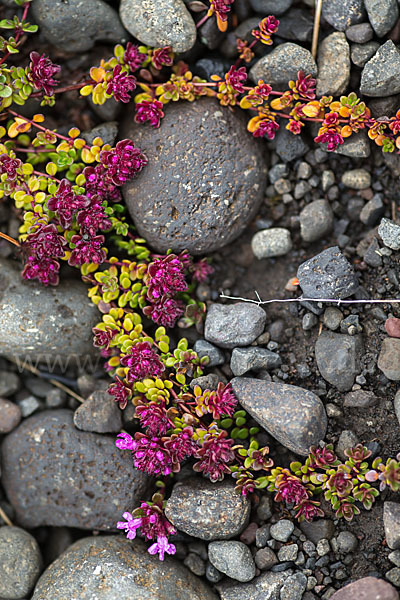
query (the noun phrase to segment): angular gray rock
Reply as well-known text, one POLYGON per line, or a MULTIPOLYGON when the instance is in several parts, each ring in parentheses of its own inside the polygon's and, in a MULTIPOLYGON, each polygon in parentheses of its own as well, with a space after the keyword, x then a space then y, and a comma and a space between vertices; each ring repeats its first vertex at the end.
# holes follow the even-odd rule
POLYGON ((299 455, 307 455, 310 446, 318 444, 325 436, 327 423, 327 419, 324 407, 320 399, 313 393, 296 386, 248 378, 237 377, 231 381, 233 389, 240 403, 251 415, 254 419, 283 445, 299 455))
POLYGON ((375 54, 366 64, 362 72, 360 88, 361 93, 367 96, 378 97, 383 97, 397 94, 400 90, 400 51, 392 41, 389 40, 379 48, 375 54))
POLYGON ((0 435, 11 432, 21 421, 21 411, 20 407, 16 404, 10 401, 0 398, 0 435))
POLYGON ((221 583, 217 587, 221 600, 280 600, 280 591, 284 584, 293 573, 293 571, 289 569, 282 572, 274 572, 268 571, 256 578, 251 583, 241 584, 236 584, 231 582, 221 583))
POLYGON ((63 526, 103 530, 113 529, 125 510, 131 511, 146 496, 151 479, 133 468, 131 453, 116 448, 114 437, 78 431, 74 426, 72 410, 60 409, 40 413, 27 419, 16 429, 5 437, 1 445, 2 483, 8 498, 16 512, 18 523, 25 527, 33 528, 44 525, 63 526))
POLYGON ((330 598, 330 600, 375 600, 379 598, 379 600, 399 600, 399 595, 397 591, 390 583, 372 576, 368 576, 357 580, 336 591, 330 598))
POLYGON ((292 6, 293 0, 250 0, 250 3, 254 11, 264 15, 272 14, 278 16, 284 13, 292 6))
POLYGON ((36 360, 48 362, 49 366, 60 364, 68 367, 68 362, 81 358, 81 368, 85 368, 84 361, 88 361, 87 368, 94 364, 98 354, 94 348, 91 330, 99 320, 99 313, 97 308, 88 297, 85 285, 74 281, 63 281, 58 287, 46 288, 39 283, 22 280, 20 274, 21 268, 19 264, 0 258, 0 355, 10 355, 21 359, 30 357, 36 360))
POLYGON ((318 66, 318 74, 316 92, 318 97, 325 95, 339 96, 344 93, 349 83, 350 77, 350 48, 344 33, 340 32, 334 32, 326 37, 319 45, 317 62, 318 66))
POLYGON ((302 600, 307 584, 307 578, 304 574, 300 572, 296 572, 287 579, 281 589, 280 594, 280 600, 302 600))
POLYGON ((388 219, 383 218, 380 224, 378 229, 378 233, 382 240, 384 245, 394 250, 400 250, 400 225, 388 219))
POLYGON ((286 255, 292 248, 292 243, 290 233, 290 231, 284 228, 280 228, 265 229, 257 232, 253 237, 251 241, 251 245, 254 255, 259 259, 268 258, 286 255))
POLYGON ((362 23, 351 26, 346 30, 346 36, 349 40, 358 44, 362 44, 370 41, 373 37, 373 30, 370 23, 362 23))
POLYGON ((218 348, 205 340, 200 339, 196 341, 193 347, 194 351, 198 354, 199 358, 203 358, 204 356, 208 356, 210 360, 207 365, 209 367, 218 366, 224 364, 225 360, 224 353, 218 348))
POLYGON ((179 0, 148 0, 144 2, 137 0, 122 0, 120 7, 120 17, 125 27, 132 35, 145 44, 154 47, 172 46, 173 50, 178 53, 187 52, 192 48, 196 40, 197 31, 193 20, 183 1, 179 0))
POLYGON ((293 43, 289 42, 280 45, 271 52, 257 61, 255 65, 251 68, 249 75, 253 82, 257 83, 259 79, 262 79, 278 91, 286 91, 289 80, 296 81, 298 71, 302 71, 315 77, 317 74, 317 66, 310 52, 304 48, 293 43))
POLYGON ((271 525, 270 531, 271 535, 275 540, 285 543, 288 541, 294 530, 294 523, 287 519, 282 519, 271 525))
POLYGON ((39 26, 40 31, 47 41, 59 49, 77 53, 91 49, 97 41, 119 42, 126 38, 126 33, 115 10, 102 0, 67 0, 36 0, 32 4, 32 13, 35 21, 39 26))
POLYGON ((233 112, 220 106, 214 99, 204 98, 196 102, 172 103, 166 107, 161 127, 155 130, 133 122, 133 113, 129 114, 120 133, 122 137, 134 139, 136 144, 147 155, 149 163, 137 178, 124 186, 123 193, 129 210, 141 235, 159 252, 164 252, 171 247, 175 251, 186 249, 193 254, 209 253, 222 247, 232 241, 241 234, 257 211, 263 197, 266 181, 266 171, 262 146, 246 132, 246 118, 237 111, 233 112))
POLYGON ((360 362, 363 349, 362 338, 359 334, 354 336, 324 331, 317 339, 315 346, 315 357, 319 371, 324 379, 337 388, 341 392, 350 390, 355 381, 355 377, 359 374, 361 369, 360 362))
POLYGON ((381 350, 378 359, 378 367, 390 381, 400 381, 400 339, 388 337, 383 339, 381 350))
POLYGON ((99 536, 80 539, 69 548, 47 568, 36 585, 32 600, 121 600, 201 600, 217 600, 217 596, 206 585, 203 581, 195 576, 179 562, 169 556, 162 562, 150 555, 142 541, 136 539, 133 543, 121 536, 99 536))
POLYGON ((205 324, 204 335, 206 340, 222 348, 233 348, 237 346, 248 346, 263 332, 266 320, 266 313, 261 307, 254 304, 241 302, 231 305, 213 304, 208 308, 205 324))
POLYGON ((367 408, 375 405, 378 403, 378 399, 372 391, 360 389, 349 393, 345 396, 343 405, 346 407, 359 408, 367 408))
POLYGON ((250 501, 242 495, 236 493, 232 481, 227 481, 212 483, 208 480, 199 478, 191 478, 176 484, 166 505, 165 514, 177 529, 195 537, 205 540, 223 540, 233 538, 242 532, 247 525, 250 513, 250 501))
POLYGON ((284 127, 280 127, 276 136, 276 152, 282 161, 289 162, 304 155, 309 150, 309 146, 306 142, 301 134, 295 135, 290 132, 284 127))
POLYGON ((383 37, 390 31, 395 24, 399 16, 399 12, 397 0, 379 0, 378 4, 375 0, 364 0, 365 7, 368 15, 369 20, 374 30, 378 37, 383 37))
MULTIPOLYGON (((279 27, 279 36, 286 40, 297 42, 307 42, 311 41, 313 28, 313 19, 307 10, 303 8, 292 8, 288 13, 279 19, 280 22, 279 27)), ((272 14, 277 14, 273 9, 272 14)))
POLYGON ((42 570, 42 556, 38 545, 34 537, 24 530, 17 527, 4 526, 0 528, 0 598, 15 600, 28 596, 31 592, 42 570))
POLYGON ((208 557, 212 565, 230 578, 243 582, 251 581, 255 577, 256 567, 249 547, 239 541, 213 541, 208 546, 208 557))
POLYGON ((122 425, 122 412, 112 396, 107 391, 99 390, 93 393, 86 401, 77 408, 74 414, 74 423, 77 428, 83 431, 99 433, 117 433, 121 431, 122 425))
POLYGON ((264 348, 252 347, 248 347, 246 348, 234 348, 232 353, 230 365, 232 371, 235 376, 240 376, 251 370, 255 370, 266 369, 266 370, 278 368, 281 364, 281 359, 279 355, 264 348))
POLYGON ((300 525, 300 529, 308 539, 316 545, 317 545, 319 541, 323 539, 330 540, 333 536, 335 532, 335 526, 333 522, 329 519, 318 519, 311 522, 303 521, 300 525))
POLYGON ((332 229, 333 223, 333 212, 328 201, 324 199, 318 199, 305 206, 300 213, 299 217, 300 221, 300 231, 302 239, 307 242, 312 242, 322 238, 332 229))
POLYGON ((338 31, 344 31, 351 26, 360 23, 365 20, 365 12, 363 0, 324 0, 322 7, 322 14, 324 19, 338 31))
POLYGON ((349 297, 357 291, 359 284, 353 268, 337 246, 333 246, 323 251, 319 254, 301 264, 298 269, 297 276, 301 288, 306 298, 324 298, 343 299, 349 297))
POLYGON ((364 44, 352 44, 351 49, 351 59, 354 64, 362 69, 368 61, 373 57, 380 46, 378 42, 372 41, 364 44))
POLYGON ((386 540, 388 545, 390 549, 395 550, 400 548, 400 504, 396 502, 386 501, 384 504, 383 518, 385 533, 386 540))
MULTIPOLYGON (((369 140, 365 131, 360 131, 359 133, 353 134, 350 138, 346 138, 343 144, 336 149, 335 153, 338 154, 354 158, 366 158, 370 156, 371 150, 370 144, 369 140)), ((327 147, 327 145, 322 145, 327 147)))

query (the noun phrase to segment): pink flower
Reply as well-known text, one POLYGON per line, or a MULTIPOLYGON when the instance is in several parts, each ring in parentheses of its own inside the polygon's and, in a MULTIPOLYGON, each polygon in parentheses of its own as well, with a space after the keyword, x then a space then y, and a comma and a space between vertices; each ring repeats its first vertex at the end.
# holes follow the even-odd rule
POLYGON ((162 259, 155 261, 149 265, 147 272, 147 282, 148 288, 147 295, 150 300, 159 300, 165 295, 173 296, 178 292, 182 292, 187 290, 188 286, 185 280, 184 268, 179 258, 175 254, 170 254, 162 259))
POLYGON ((134 518, 131 513, 127 512, 123 512, 123 518, 127 520, 126 522, 121 521, 116 523, 116 527, 119 529, 124 529, 127 535, 126 536, 129 540, 135 539, 137 530, 141 525, 141 518, 134 518))
POLYGON ((207 259, 202 259, 194 263, 191 269, 193 275, 193 279, 200 283, 207 281, 210 275, 214 272, 214 268, 207 262, 207 259))
POLYGON ((99 196, 92 196, 90 199, 90 204, 84 209, 78 212, 76 218, 76 222, 80 227, 82 233, 94 236, 98 229, 103 230, 107 230, 111 229, 112 225, 111 221, 106 217, 104 208, 102 205, 102 198, 99 196))
POLYGON ((138 47, 130 42, 128 42, 126 48, 123 59, 125 63, 129 66, 130 70, 133 71, 137 70, 142 64, 146 58, 146 55, 138 51, 138 47))
POLYGON ((46 225, 42 225, 33 233, 28 235, 24 243, 39 259, 48 257, 61 258, 65 256, 65 252, 64 248, 67 242, 64 237, 59 234, 55 225, 51 224, 46 225))
POLYGON ((66 179, 62 179, 55 195, 48 200, 47 204, 47 208, 53 212, 55 212, 62 228, 67 230, 72 224, 74 216, 77 211, 86 207, 89 205, 89 200, 86 196, 74 194, 71 183, 66 179))
POLYGON ((46 286, 50 285, 55 286, 58 284, 59 278, 58 274, 60 267, 59 263, 55 260, 51 258, 39 258, 34 255, 28 257, 26 264, 22 273, 22 277, 28 280, 33 279, 37 279, 46 286))
POLYGON ((253 137, 264 137, 266 136, 269 140, 273 140, 275 136, 276 132, 279 128, 279 124, 274 121, 270 120, 263 120, 265 121, 260 121, 259 125, 253 133, 253 137))
POLYGON ((148 552, 153 555, 157 553, 159 554, 159 560, 163 561, 165 553, 172 555, 176 553, 176 548, 173 544, 169 543, 167 538, 163 536, 157 537, 157 542, 153 544, 153 545, 149 547, 148 552))
POLYGON ((161 120, 164 116, 163 108, 163 104, 157 100, 151 101, 143 101, 136 104, 136 114, 134 118, 135 122, 140 123, 144 123, 148 120, 152 127, 157 128, 160 126, 161 120))
POLYGON ((161 439, 155 436, 151 437, 141 433, 136 433, 134 439, 125 436, 129 434, 119 434, 118 438, 124 436, 122 440, 117 440, 116 445, 120 448, 132 450, 134 465, 137 469, 152 475, 169 475, 172 471, 172 459, 170 453, 165 447, 161 439))
POLYGON ((161 48, 157 48, 153 50, 151 58, 153 66, 159 71, 164 66, 171 66, 173 63, 173 56, 171 46, 161 48))
POLYGON ((149 342, 145 341, 146 342, 140 342, 131 347, 130 352, 121 358, 121 364, 126 367, 129 367, 127 377, 127 381, 131 383, 136 381, 145 379, 147 377, 159 377, 165 369, 165 367, 154 350, 152 348, 149 342))
POLYGON ((159 404, 155 402, 151 402, 148 404, 137 406, 135 416, 140 419, 140 424, 142 428, 146 429, 146 433, 150 436, 161 436, 165 434, 171 426, 167 414, 163 401, 159 404))
POLYGON ((99 264, 103 263, 106 257, 106 253, 102 246, 103 246, 105 239, 103 235, 100 235, 91 237, 85 233, 83 236, 77 235, 72 236, 71 243, 75 245, 75 247, 72 251, 69 259, 68 264, 72 266, 80 266, 85 263, 91 263, 91 262, 99 264))
POLYGON ((124 432, 121 432, 117 437, 115 444, 119 449, 126 449, 133 450, 135 442, 134 441, 132 437, 128 434, 124 432))
POLYGON ((296 506, 296 512, 295 516, 300 521, 305 520, 308 522, 312 521, 316 517, 324 517, 324 512, 319 506, 319 502, 307 500, 296 506))
POLYGON ((344 140, 342 136, 333 129, 328 129, 313 139, 317 143, 328 143, 328 151, 332 151, 336 150, 339 145, 343 144, 344 140))
POLYGON ((126 406, 128 401, 132 396, 132 390, 124 385, 118 378, 116 382, 112 383, 108 389, 108 393, 113 396, 115 401, 119 403, 119 407, 123 410, 126 406))
POLYGON ((60 65, 53 64, 51 60, 44 55, 40 56, 37 52, 31 52, 30 57, 31 61, 30 66, 31 71, 28 77, 33 83, 36 89, 43 89, 46 96, 52 96, 55 91, 51 88, 57 87, 58 83, 53 78, 61 69, 60 65))
POLYGON ((106 93, 109 95, 113 95, 115 100, 118 102, 119 101, 126 103, 130 102, 130 97, 129 92, 133 91, 136 87, 136 79, 133 75, 129 75, 124 71, 122 70, 122 66, 118 64, 114 67, 111 79, 107 83, 106 93))
POLYGON ((4 153, 0 155, 0 174, 7 173, 7 180, 14 181, 17 177, 17 169, 21 167, 22 161, 16 158, 12 158, 8 155, 4 153))
POLYGON ((179 464, 183 462, 184 459, 194 454, 198 448, 197 444, 192 440, 193 432, 192 427, 185 427, 182 431, 177 434, 172 434, 170 438, 164 438, 165 446, 168 450, 170 452, 173 463, 179 464))
POLYGON ((170 328, 174 327, 177 321, 184 313, 184 303, 164 295, 157 303, 144 307, 143 312, 157 324, 170 328))
POLYGON ((113 202, 117 202, 121 200, 121 193, 111 179, 107 174, 108 170, 103 165, 99 164, 95 167, 91 166, 86 166, 83 172, 86 180, 86 194, 90 199, 94 196, 100 196, 102 200, 105 200, 113 202))
POLYGON ((142 502, 140 507, 134 511, 141 519, 141 528, 143 536, 148 540, 154 539, 160 536, 164 536, 176 534, 176 529, 165 517, 162 505, 162 501, 158 501, 157 503, 152 503, 142 502))
POLYGON ((99 158, 102 165, 107 168, 107 177, 117 186, 121 186, 127 181, 133 178, 147 163, 147 158, 139 149, 134 147, 134 143, 128 138, 117 143, 115 148, 108 151, 104 150, 100 153, 99 158))
POLYGON ((315 99, 315 91, 316 81, 310 74, 306 76, 303 71, 299 71, 298 74, 296 84, 296 89, 300 97, 304 99, 311 100, 315 99))
POLYGON ((247 78, 247 73, 245 67, 240 67, 239 69, 235 69, 235 66, 231 66, 228 72, 225 76, 225 79, 228 85, 235 91, 239 93, 243 93, 245 91, 243 85, 247 78))
POLYGON ((231 473, 228 464, 234 460, 235 455, 231 448, 234 443, 233 439, 227 439, 227 433, 225 430, 220 432, 217 436, 210 435, 207 440, 208 433, 204 436, 202 446, 195 452, 195 457, 200 459, 193 467, 193 471, 201 472, 208 477, 213 482, 219 481, 223 480, 225 473, 231 473))

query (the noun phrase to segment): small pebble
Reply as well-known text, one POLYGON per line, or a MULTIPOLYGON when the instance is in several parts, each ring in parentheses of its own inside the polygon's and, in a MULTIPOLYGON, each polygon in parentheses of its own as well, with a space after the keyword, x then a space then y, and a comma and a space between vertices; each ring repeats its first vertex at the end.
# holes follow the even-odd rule
POLYGON ((354 169, 345 172, 342 177, 342 182, 346 187, 357 190, 362 190, 370 187, 371 183, 371 176, 369 172, 364 169, 354 169))
POLYGON ((289 230, 282 228, 272 228, 257 232, 253 237, 251 242, 251 246, 254 254, 258 259, 276 257, 286 255, 292 248, 292 243, 289 230))

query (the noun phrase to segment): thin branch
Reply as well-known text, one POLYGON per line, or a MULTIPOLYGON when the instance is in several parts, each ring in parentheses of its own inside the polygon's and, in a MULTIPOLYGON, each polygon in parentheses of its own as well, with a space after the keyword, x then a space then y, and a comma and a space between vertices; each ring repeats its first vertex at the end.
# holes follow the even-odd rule
POLYGON ((10 357, 7 357, 7 360, 14 363, 20 368, 24 370, 26 369, 35 375, 39 377, 47 380, 54 386, 66 392, 70 396, 82 403, 84 403, 85 399, 79 395, 67 386, 60 382, 52 378, 48 378, 43 375, 40 370, 25 362, 21 364, 20 362, 10 357))
POLYGON ((13 524, 3 509, 0 506, 0 517, 8 526, 13 527, 13 524))
POLYGON ((312 47, 311 52, 314 60, 316 60, 318 44, 319 31, 320 27, 320 23, 322 7, 322 0, 316 0, 316 8, 315 12, 314 23, 312 43, 312 47))
POLYGON ((18 247, 20 247, 20 243, 16 240, 13 238, 2 232, 0 232, 0 238, 2 238, 18 247))
POLYGON ((305 302, 334 303, 339 306, 342 304, 391 304, 400 303, 400 298, 396 299, 351 299, 353 300, 346 299, 324 298, 309 298, 305 297, 282 299, 271 299, 262 301, 257 291, 255 291, 257 298, 257 300, 247 298, 230 296, 223 293, 220 294, 220 298, 235 300, 262 305, 274 303, 300 303, 305 302))

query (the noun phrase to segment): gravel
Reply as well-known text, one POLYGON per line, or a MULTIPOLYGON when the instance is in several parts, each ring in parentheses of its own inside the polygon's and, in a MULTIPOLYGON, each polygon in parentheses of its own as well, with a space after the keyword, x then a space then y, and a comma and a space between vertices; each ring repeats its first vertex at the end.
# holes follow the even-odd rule
POLYGON ((271 229, 266 229, 258 232, 252 237, 251 245, 254 255, 259 259, 268 258, 286 255, 292 248, 292 242, 289 230, 282 228, 273 228, 271 229))

